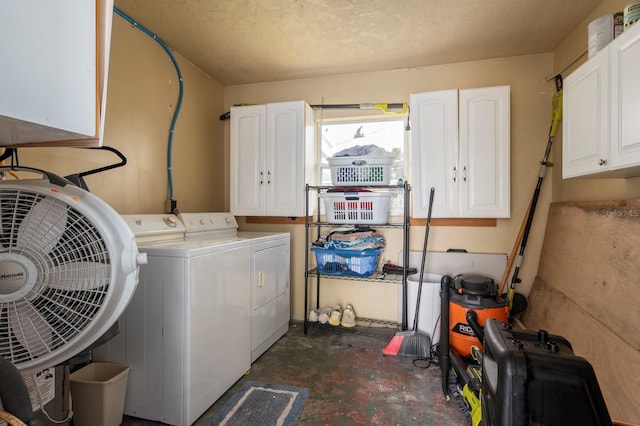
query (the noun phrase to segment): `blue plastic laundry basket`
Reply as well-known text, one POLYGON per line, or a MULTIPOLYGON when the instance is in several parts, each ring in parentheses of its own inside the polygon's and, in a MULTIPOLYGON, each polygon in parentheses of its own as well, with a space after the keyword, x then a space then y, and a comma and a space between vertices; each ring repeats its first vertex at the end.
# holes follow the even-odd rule
POLYGON ((310 247, 315 254, 318 267, 318 272, 322 274, 363 277, 367 277, 376 272, 378 263, 379 257, 383 250, 382 248, 377 249, 357 250, 327 249, 319 247, 310 247))

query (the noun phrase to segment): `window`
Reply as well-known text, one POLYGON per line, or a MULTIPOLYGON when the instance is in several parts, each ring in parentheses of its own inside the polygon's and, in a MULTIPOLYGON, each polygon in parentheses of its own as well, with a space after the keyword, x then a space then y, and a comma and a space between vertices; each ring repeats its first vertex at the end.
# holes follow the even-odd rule
MULTIPOLYGON (((402 184, 407 178, 406 153, 407 140, 406 119, 395 117, 394 118, 358 119, 347 121, 339 121, 320 123, 319 128, 320 135, 319 140, 319 177, 318 181, 320 185, 332 185, 331 172, 327 159, 333 156, 340 151, 357 146, 374 145, 394 154, 394 160, 390 169, 390 184, 402 184)), ((402 197, 395 197, 392 202, 390 210, 392 215, 403 215, 403 202, 402 197)))
POLYGON ((406 141, 405 120, 394 118, 396 119, 361 120, 345 122, 321 123, 319 127, 320 131, 319 145, 320 153, 319 181, 321 185, 331 185, 331 171, 327 162, 328 158, 345 149, 358 146, 374 145, 394 154, 395 160, 391 167, 390 184, 398 184, 406 180, 405 154, 406 141))

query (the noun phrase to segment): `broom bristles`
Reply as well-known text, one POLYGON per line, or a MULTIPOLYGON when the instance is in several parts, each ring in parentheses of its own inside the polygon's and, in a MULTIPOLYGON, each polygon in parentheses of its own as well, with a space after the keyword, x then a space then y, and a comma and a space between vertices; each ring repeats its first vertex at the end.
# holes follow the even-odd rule
POLYGON ((401 348, 404 337, 405 336, 395 335, 387 345, 382 351, 383 355, 393 355, 393 356, 397 355, 401 348))
POLYGON ((412 356, 418 358, 430 358, 430 353, 431 345, 429 336, 420 333, 415 331, 409 331, 405 332, 398 332, 396 334, 382 351, 384 355, 389 355, 412 356))

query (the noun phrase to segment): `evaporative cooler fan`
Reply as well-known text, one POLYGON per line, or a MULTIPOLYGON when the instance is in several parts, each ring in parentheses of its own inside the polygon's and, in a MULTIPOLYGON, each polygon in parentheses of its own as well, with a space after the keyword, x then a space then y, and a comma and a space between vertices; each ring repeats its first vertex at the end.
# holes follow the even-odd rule
POLYGON ((23 179, 0 182, 0 356, 11 362, 23 373, 31 373, 60 364, 86 349, 112 327, 124 310, 132 297, 138 282, 138 266, 146 262, 144 254, 139 254, 133 233, 118 213, 103 201, 90 193, 51 173, 35 169, 4 167, 0 172, 21 170, 39 173, 43 179, 23 179))

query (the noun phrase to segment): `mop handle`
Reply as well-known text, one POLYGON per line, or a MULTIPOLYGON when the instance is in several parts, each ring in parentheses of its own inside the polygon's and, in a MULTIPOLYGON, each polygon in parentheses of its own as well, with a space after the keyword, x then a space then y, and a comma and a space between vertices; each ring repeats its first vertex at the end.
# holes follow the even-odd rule
POLYGON ((433 186, 430 190, 429 204, 428 208, 428 212, 425 231, 425 235, 422 254, 419 280, 415 313, 413 327, 413 331, 417 331, 418 318, 420 305, 422 286, 427 249, 428 240, 430 225, 431 216, 434 196, 435 189, 433 186))

